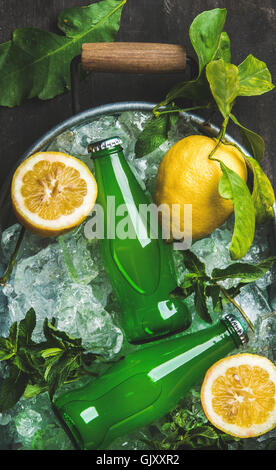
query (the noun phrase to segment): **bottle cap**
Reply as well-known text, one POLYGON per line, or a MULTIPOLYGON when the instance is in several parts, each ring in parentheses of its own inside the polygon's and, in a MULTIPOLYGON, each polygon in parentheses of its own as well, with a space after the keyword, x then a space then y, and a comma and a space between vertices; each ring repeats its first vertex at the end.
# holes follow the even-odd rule
POLYGON ((245 329, 237 318, 237 317, 232 314, 227 314, 222 318, 229 324, 230 324, 232 328, 238 337, 242 345, 248 343, 249 339, 245 329))
POLYGON ((106 139, 90 143, 87 150, 93 154, 104 151, 114 149, 114 148, 122 145, 122 139, 116 136, 106 139))

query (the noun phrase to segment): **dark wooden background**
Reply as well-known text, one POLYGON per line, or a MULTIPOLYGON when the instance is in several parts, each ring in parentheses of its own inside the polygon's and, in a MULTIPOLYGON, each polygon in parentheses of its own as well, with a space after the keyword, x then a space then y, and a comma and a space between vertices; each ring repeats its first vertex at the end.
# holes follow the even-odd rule
MULTIPOLYGON (((232 47, 232 61, 238 65, 249 53, 266 62, 276 84, 276 0, 128 0, 123 12, 121 28, 116 40, 125 41, 140 41, 185 44, 189 52, 194 54, 188 36, 189 26, 196 15, 204 10, 219 7, 226 7, 228 11, 226 30, 230 36, 232 47)), ((31 144, 51 128, 71 115, 71 98, 69 92, 52 100, 43 102, 37 99, 30 100, 18 107, 11 109, 0 107, 1 124, 0 128, 1 160, 0 185, 2 185, 14 163, 31 144)), ((87 78, 82 84, 81 93, 81 103, 82 109, 105 103, 128 100, 139 100, 158 101, 163 98, 170 86, 180 79, 175 76, 130 76, 102 74, 87 78)), ((93 0, 0 0, 0 41, 4 42, 10 39, 13 30, 18 27, 29 26, 57 32, 56 21, 57 15, 63 8, 90 4, 93 0)), ((240 98, 235 108, 235 113, 243 124, 262 135, 266 143, 266 155, 263 166, 276 188, 276 159, 274 155, 276 146, 276 130, 274 121, 276 100, 276 90, 260 97, 240 98)), ((234 130, 230 132, 236 137, 238 136, 234 130)))

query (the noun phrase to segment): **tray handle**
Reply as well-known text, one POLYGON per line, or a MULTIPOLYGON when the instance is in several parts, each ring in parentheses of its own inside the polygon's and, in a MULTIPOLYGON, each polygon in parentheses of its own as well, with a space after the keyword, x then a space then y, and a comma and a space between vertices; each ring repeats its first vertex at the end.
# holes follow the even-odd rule
POLYGON ((123 42, 104 42, 102 43, 83 43, 81 56, 74 57, 71 64, 71 80, 72 110, 74 115, 80 112, 80 103, 79 98, 80 92, 79 88, 80 84, 78 76, 78 70, 80 62, 83 69, 95 72, 108 72, 152 74, 183 72, 189 64, 191 80, 197 75, 198 70, 198 66, 195 60, 191 57, 187 56, 185 46, 173 44, 145 43, 141 42, 137 43, 123 42))
POLYGON ((81 61, 83 69, 98 72, 140 73, 157 73, 180 72, 185 70, 187 61, 186 49, 180 45, 168 44, 146 43, 116 42, 106 42, 104 43, 87 43, 82 45, 82 50, 81 61))

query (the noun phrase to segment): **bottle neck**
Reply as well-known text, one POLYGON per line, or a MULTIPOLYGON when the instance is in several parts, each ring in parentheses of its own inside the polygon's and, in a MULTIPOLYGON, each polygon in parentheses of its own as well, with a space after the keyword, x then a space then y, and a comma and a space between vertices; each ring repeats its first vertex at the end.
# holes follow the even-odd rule
POLYGON ((123 156, 123 150, 122 146, 118 144, 111 148, 105 148, 98 150, 95 152, 91 153, 91 157, 93 160, 97 160, 102 158, 106 158, 110 157, 115 154, 123 156))
POLYGON ((247 333, 245 329, 237 318, 237 317, 232 314, 228 314, 223 317, 222 321, 231 335, 237 347, 239 347, 244 344, 248 343, 248 337, 247 333))

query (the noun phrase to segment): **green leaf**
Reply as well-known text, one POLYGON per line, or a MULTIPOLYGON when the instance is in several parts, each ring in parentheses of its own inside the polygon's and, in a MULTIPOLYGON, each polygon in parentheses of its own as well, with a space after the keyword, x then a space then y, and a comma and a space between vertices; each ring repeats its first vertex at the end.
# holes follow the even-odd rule
MULTIPOLYGON (((58 330, 55 325, 56 321, 53 318, 51 324, 47 318, 45 318, 43 326, 44 334, 47 339, 51 342, 53 342, 53 346, 55 346, 60 347, 60 344, 65 343, 67 343, 76 347, 81 347, 82 339, 73 337, 63 331, 58 330)), ((61 349, 63 349, 62 345, 61 349)))
POLYGON ((45 359, 49 357, 57 356, 58 355, 64 351, 60 348, 54 347, 56 348, 49 348, 45 349, 40 352, 41 356, 45 359))
POLYGON ((241 125, 237 119, 233 114, 230 114, 230 118, 235 124, 239 126, 240 131, 243 141, 244 144, 247 150, 252 154, 255 159, 259 162, 263 159, 265 150, 265 145, 264 141, 261 136, 254 132, 241 125))
POLYGON ((11 41, 0 45, 0 105, 12 107, 20 104, 23 100, 37 96, 44 100, 53 98, 70 88, 70 64, 73 58, 81 53, 81 45, 85 42, 113 41, 119 27, 122 8, 126 1, 108 0, 103 0, 85 7, 76 7, 67 9, 60 13, 58 20, 58 26, 67 35, 64 36, 33 28, 22 28, 15 30, 11 41))
POLYGON ((220 38, 218 48, 214 57, 213 60, 222 59, 226 62, 231 63, 231 50, 230 39, 227 33, 226 32, 222 32, 220 38))
POLYGON ((51 399, 52 399, 57 389, 67 381, 69 377, 71 377, 73 372, 79 369, 79 353, 72 352, 68 353, 65 353, 52 363, 50 368, 47 369, 47 374, 45 374, 45 378, 47 381, 49 388, 49 394, 51 399))
POLYGON ((16 366, 18 369, 27 374, 32 374, 33 370, 32 364, 30 364, 28 352, 26 351, 22 348, 20 348, 17 352, 15 356, 13 357, 12 362, 13 366, 16 366))
POLYGON ((220 287, 215 285, 208 285, 206 288, 206 293, 207 297, 211 297, 212 299, 213 308, 214 310, 217 308, 219 300, 220 300, 220 287))
POLYGON ((21 371, 17 367, 14 366, 10 368, 9 374, 11 374, 2 381, 0 388, 0 412, 6 411, 12 408, 22 396, 24 392, 28 382, 28 375, 21 371))
POLYGON ((191 280, 189 277, 186 281, 186 277, 181 286, 182 287, 176 287, 171 293, 170 291, 169 298, 172 299, 180 299, 178 298, 184 299, 188 297, 192 294, 194 293, 194 280, 195 276, 193 276, 191 280))
POLYGON ((238 66, 239 82, 239 96, 254 96, 263 94, 272 90, 274 86, 271 82, 271 75, 265 63, 256 58, 251 54, 238 66))
POLYGON ((246 161, 250 168, 253 173, 254 177, 252 197, 255 209, 256 223, 261 224, 265 223, 265 222, 274 218, 273 205, 275 200, 275 196, 273 188, 268 178, 262 169, 259 163, 253 158, 246 156, 246 161))
POLYGON ((197 100, 195 101, 206 100, 211 98, 210 88, 208 82, 206 78, 205 73, 202 73, 198 78, 190 81, 184 81, 179 83, 172 87, 172 89, 168 92, 164 101, 159 104, 159 107, 167 104, 177 99, 181 98, 185 98, 191 100, 197 100))
POLYGON ((166 98, 159 106, 165 105, 179 98, 186 98, 192 100, 205 100, 211 97, 209 85, 203 70, 206 64, 215 58, 221 57, 229 59, 230 43, 229 39, 226 33, 222 32, 224 25, 227 13, 226 9, 212 9, 214 10, 205 11, 198 15, 193 21, 190 27, 189 32, 191 42, 197 54, 199 63, 199 72, 197 78, 193 80, 180 82, 176 85, 167 93, 166 98))
POLYGON ((19 347, 23 346, 25 347, 31 344, 32 343, 31 338, 34 329, 36 325, 36 316, 35 312, 33 308, 31 308, 26 314, 26 315, 24 319, 20 321, 18 328, 18 345, 19 347))
POLYGON ((42 393, 46 392, 48 388, 46 384, 45 386, 45 383, 41 383, 41 384, 38 383, 33 385, 32 384, 28 384, 24 392, 24 398, 28 399, 33 397, 41 393, 42 393))
POLYGON ((257 264, 241 263, 234 263, 222 269, 216 267, 212 272, 212 279, 216 281, 222 281, 228 279, 240 279, 244 283, 249 283, 253 282, 257 280, 266 274, 272 267, 276 260, 276 256, 273 256, 261 261, 257 264))
POLYGON ((222 114, 225 118, 230 114, 234 101, 238 94, 239 90, 239 86, 238 69, 235 65, 227 63, 223 59, 219 59, 211 62, 207 65, 206 69, 206 73, 207 79, 209 83, 212 94, 222 114))
POLYGON ((203 69, 215 56, 217 52, 221 38, 221 34, 225 23, 227 12, 226 8, 220 9, 218 8, 202 12, 194 19, 190 27, 189 34, 191 42, 197 54, 199 63, 199 76, 203 69))
POLYGON ((196 274, 207 278, 205 265, 192 251, 188 250, 184 250, 183 253, 183 259, 185 267, 191 272, 196 274))
POLYGON ((153 117, 147 124, 144 129, 140 134, 136 142, 135 149, 136 157, 140 158, 152 152, 165 142, 167 140, 169 131, 179 118, 178 113, 168 113, 159 115, 158 117, 153 117))
POLYGON ((253 201, 249 190, 246 184, 239 175, 230 169, 222 162, 219 162, 223 173, 218 186, 219 194, 226 199, 232 199, 235 216, 235 223, 233 235, 230 247, 230 254, 232 259, 240 259, 245 255, 253 242, 255 230, 255 211, 253 201))
POLYGON ((11 343, 16 351, 17 348, 18 332, 18 324, 19 323, 15 322, 10 326, 9 335, 9 337, 8 338, 11 343))
POLYGON ((195 296, 194 301, 196 310, 199 315, 202 319, 208 323, 212 323, 212 319, 210 315, 207 307, 206 288, 204 283, 200 279, 195 285, 195 296))
POLYGON ((0 361, 10 359, 15 353, 14 348, 12 344, 8 339, 0 337, 0 361))
POLYGON ((198 427, 189 431, 189 438, 194 440, 194 438, 198 444, 198 440, 200 439, 200 443, 203 444, 207 445, 211 445, 212 444, 208 441, 216 440, 220 437, 219 436, 217 432, 211 427, 207 425, 199 427, 198 427), (204 442, 201 442, 203 438, 204 442))

